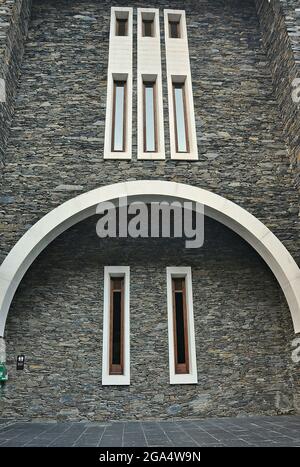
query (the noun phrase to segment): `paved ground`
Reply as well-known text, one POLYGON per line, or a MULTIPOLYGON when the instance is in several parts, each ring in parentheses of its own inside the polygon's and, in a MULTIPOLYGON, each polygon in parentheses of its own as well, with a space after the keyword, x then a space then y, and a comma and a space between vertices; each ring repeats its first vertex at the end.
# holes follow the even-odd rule
POLYGON ((145 447, 160 446, 164 447, 243 446, 295 446, 300 447, 300 416, 281 416, 275 417, 229 418, 197 420, 133 422, 95 423, 86 422, 66 423, 19 422, 0 420, 0 447, 9 446, 63 446, 130 447, 134 446, 145 447))

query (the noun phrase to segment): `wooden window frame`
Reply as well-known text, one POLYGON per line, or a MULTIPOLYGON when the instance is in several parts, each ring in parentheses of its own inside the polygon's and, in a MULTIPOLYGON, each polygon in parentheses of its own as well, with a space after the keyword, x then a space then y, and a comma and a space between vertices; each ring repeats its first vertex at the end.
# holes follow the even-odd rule
POLYGON ((124 276, 116 277, 111 276, 110 279, 110 325, 109 348, 109 375, 124 375, 124 280, 125 280, 124 276), (120 364, 113 364, 113 333, 114 315, 113 298, 114 292, 121 292, 121 310, 120 341, 120 364), (115 280, 121 281, 121 288, 115 288, 113 284, 115 280))
POLYGON ((128 36, 128 18, 120 18, 116 17, 116 28, 115 32, 116 36, 120 37, 124 37, 128 36), (125 34, 119 34, 120 28, 120 23, 125 23, 125 34))
POLYGON ((157 116, 157 89, 156 80, 154 81, 145 81, 147 80, 143 81, 143 145, 144 153, 154 153, 158 152, 158 139, 157 116), (145 91, 147 86, 149 86, 150 84, 153 89, 153 95, 154 117, 154 131, 155 147, 154 151, 151 151, 147 150, 146 137, 147 132, 146 131, 146 93, 145 91))
POLYGON ((189 139, 188 117, 187 112, 186 90, 186 86, 185 82, 173 82, 172 80, 172 88, 174 116, 175 141, 176 151, 177 153, 186 154, 190 152, 189 139), (181 88, 182 90, 183 99, 184 117, 185 129, 186 147, 186 151, 179 151, 178 146, 178 139, 177 116, 176 104, 175 93, 175 88, 181 88))
POLYGON ((111 147, 111 151, 114 153, 121 153, 126 151, 126 132, 127 122, 126 124, 127 116, 127 81, 125 80, 120 80, 114 79, 113 82, 113 98, 112 121, 112 126, 111 147), (116 108, 116 89, 117 85, 122 83, 123 84, 124 90, 124 97, 123 120, 123 144, 122 149, 118 150, 114 149, 115 127, 115 120, 116 114, 115 116, 116 108))
POLYGON ((187 303, 186 292, 186 277, 172 277, 172 289, 173 311, 173 327, 174 345, 175 367, 175 374, 189 374, 189 348, 188 325, 187 303), (183 307, 184 339, 184 345, 185 363, 178 363, 178 357, 177 334, 176 306, 175 293, 177 292, 181 292, 183 297, 183 307), (182 285, 182 289, 176 289, 176 281, 181 281, 182 285))

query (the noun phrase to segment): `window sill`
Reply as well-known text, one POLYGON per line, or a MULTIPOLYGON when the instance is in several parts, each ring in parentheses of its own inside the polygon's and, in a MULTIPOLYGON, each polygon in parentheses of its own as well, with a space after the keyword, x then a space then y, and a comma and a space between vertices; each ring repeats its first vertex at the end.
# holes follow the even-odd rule
POLYGON ((130 385, 130 377, 127 375, 103 375, 102 380, 102 384, 103 386, 112 385, 118 386, 123 385, 130 385))
POLYGON ((164 160, 165 158, 165 154, 161 152, 144 152, 138 155, 138 160, 164 160))
POLYGON ((195 374, 170 374, 170 383, 171 385, 178 384, 197 384, 198 382, 197 375, 195 374))
POLYGON ((132 158, 130 153, 128 152, 110 152, 105 154, 104 155, 104 159, 125 160, 129 160, 132 158))
POLYGON ((198 160, 198 155, 196 152, 182 153, 181 153, 176 152, 171 154, 171 159, 174 160, 198 160))

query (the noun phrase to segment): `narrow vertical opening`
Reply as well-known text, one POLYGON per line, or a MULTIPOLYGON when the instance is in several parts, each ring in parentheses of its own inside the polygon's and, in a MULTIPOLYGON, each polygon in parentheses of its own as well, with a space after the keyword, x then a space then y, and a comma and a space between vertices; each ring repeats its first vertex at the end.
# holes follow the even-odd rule
POLYGON ((189 374, 189 354, 188 331, 187 315, 186 294, 185 278, 172 278, 173 313, 174 333, 174 339, 175 371, 176 374, 189 374))
POLYGON ((123 348, 124 344, 124 277, 111 277, 110 282, 110 375, 122 375, 124 367, 123 358, 124 360, 124 352, 123 348))
POLYGON ((119 11, 121 12, 116 12, 116 31, 115 29, 116 36, 127 36, 128 34, 128 12, 123 12, 119 11))
POLYGON ((157 152, 157 114, 156 91, 156 81, 143 81, 143 112, 144 116, 143 120, 144 140, 144 152, 157 152))
POLYGON ((145 37, 154 37, 155 35, 155 23, 154 25, 155 13, 153 12, 142 12, 142 36, 145 37))
POLYGON ((169 37, 172 38, 181 38, 181 16, 177 14, 170 14, 169 16, 168 14, 169 32, 169 37))
POLYGON ((114 80, 113 93, 113 105, 112 128, 112 152, 124 152, 126 143, 125 139, 126 125, 126 81, 122 80, 123 81, 114 80))
POLYGON ((154 21, 152 20, 143 20, 143 37, 152 37, 154 36, 153 31, 154 33, 154 21))
POLYGON ((186 97, 185 82, 173 82, 173 96, 175 124, 175 130, 176 152, 181 153, 185 153, 189 152, 188 129, 187 111, 186 104, 186 97))

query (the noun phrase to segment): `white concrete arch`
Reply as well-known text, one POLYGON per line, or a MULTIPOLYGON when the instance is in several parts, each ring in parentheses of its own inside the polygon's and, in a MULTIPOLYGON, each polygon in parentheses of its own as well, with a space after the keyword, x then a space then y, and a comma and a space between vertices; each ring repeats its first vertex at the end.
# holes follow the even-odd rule
POLYGON ((42 250, 55 238, 61 233, 76 223, 96 213, 96 207, 100 202, 111 201, 126 197, 130 200, 134 197, 141 199, 150 199, 154 197, 178 199, 200 203, 204 205, 205 215, 213 218, 230 228, 246 240, 260 255, 270 267, 277 279, 286 297, 292 317, 295 333, 300 332, 300 272, 299 268, 288 251, 275 235, 261 222, 247 211, 236 204, 218 195, 200 188, 174 182, 141 180, 115 184, 98 188, 78 196, 62 204, 47 214, 28 230, 12 249, 0 267, 0 336, 4 335, 6 320, 10 305, 20 281, 29 267, 42 250))

